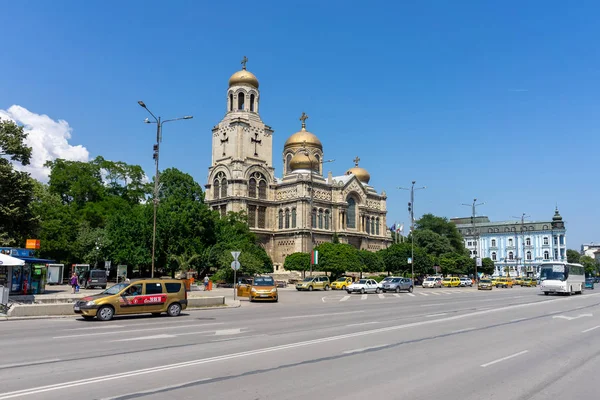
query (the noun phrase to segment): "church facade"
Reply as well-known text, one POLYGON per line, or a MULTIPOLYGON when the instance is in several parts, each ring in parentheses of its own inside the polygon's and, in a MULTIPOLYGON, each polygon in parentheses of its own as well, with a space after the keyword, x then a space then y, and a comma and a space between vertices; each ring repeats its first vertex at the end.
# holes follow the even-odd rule
POLYGON ((331 242, 336 233, 341 243, 348 243, 359 249, 376 251, 387 247, 392 242, 386 224, 386 192, 379 193, 369 184, 370 174, 359 166, 359 157, 354 158, 354 166, 340 176, 323 176, 324 148, 318 137, 306 129, 307 114, 301 113, 301 130, 289 136, 281 153, 283 164, 283 177, 276 177, 273 162, 273 140, 274 130, 263 122, 260 116, 260 95, 258 78, 246 69, 246 57, 242 69, 230 76, 226 99, 227 109, 225 116, 212 130, 212 161, 209 169, 205 200, 211 208, 225 215, 229 212, 243 212, 247 214, 249 227, 257 235, 273 262, 275 271, 282 271, 285 257, 295 252, 310 252, 313 247, 325 242, 331 242))

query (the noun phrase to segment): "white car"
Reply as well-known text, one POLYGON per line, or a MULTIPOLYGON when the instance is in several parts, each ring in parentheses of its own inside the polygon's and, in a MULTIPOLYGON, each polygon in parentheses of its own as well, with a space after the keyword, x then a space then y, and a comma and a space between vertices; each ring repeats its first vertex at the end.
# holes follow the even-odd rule
POLYGON ((464 278, 460 278, 460 286, 466 287, 467 286, 472 287, 473 283, 471 279, 463 277, 464 278))
POLYGON ((429 288, 442 287, 442 279, 439 277, 428 277, 423 281, 422 286, 424 288, 429 288))
POLYGON ((359 281, 355 282, 345 288, 348 294, 355 293, 357 292, 362 294, 369 293, 380 293, 381 289, 378 286, 377 282, 372 279, 360 279, 359 281))

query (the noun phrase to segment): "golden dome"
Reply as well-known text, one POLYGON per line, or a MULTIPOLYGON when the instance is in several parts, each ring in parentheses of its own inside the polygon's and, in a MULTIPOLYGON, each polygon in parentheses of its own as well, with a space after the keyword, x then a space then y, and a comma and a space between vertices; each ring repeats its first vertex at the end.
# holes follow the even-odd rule
POLYGON ((302 151, 299 151, 294 155, 290 161, 290 169, 293 171, 302 169, 306 170, 310 170, 311 168, 311 160, 307 154, 302 151))
POLYGON ((360 159, 359 157, 354 158, 355 166, 346 171, 346 175, 352 175, 356 176, 359 181, 363 183, 368 184, 370 180, 370 175, 367 170, 358 166, 360 159))
POLYGON ((229 82, 229 87, 236 85, 248 85, 252 86, 258 90, 259 84, 258 80, 255 75, 248 71, 244 68, 241 70, 236 72, 230 77, 229 82))
POLYGON ((290 147, 296 146, 300 146, 315 147, 322 150, 322 144, 320 140, 312 133, 306 130, 306 125, 305 121, 309 117, 303 112, 300 118, 302 122, 302 126, 301 130, 295 133, 289 137, 286 141, 284 145, 284 149, 290 147))

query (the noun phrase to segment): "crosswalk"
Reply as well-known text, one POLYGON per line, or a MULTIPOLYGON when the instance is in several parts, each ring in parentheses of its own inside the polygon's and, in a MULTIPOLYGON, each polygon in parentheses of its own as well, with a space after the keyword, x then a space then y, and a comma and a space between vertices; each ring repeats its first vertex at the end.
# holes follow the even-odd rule
POLYGON ((336 301, 345 302, 350 300, 354 301, 355 300, 362 301, 370 299, 376 299, 381 300, 385 299, 414 297, 429 296, 447 296, 464 294, 472 291, 456 289, 458 290, 435 290, 426 292, 420 291, 409 293, 404 292, 402 293, 386 293, 372 294, 350 295, 337 295, 327 296, 329 301, 336 301))

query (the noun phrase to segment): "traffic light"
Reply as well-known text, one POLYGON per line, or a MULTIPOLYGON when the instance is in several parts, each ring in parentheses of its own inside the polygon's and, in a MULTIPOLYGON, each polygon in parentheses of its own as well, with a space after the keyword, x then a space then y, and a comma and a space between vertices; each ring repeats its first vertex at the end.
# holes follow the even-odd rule
POLYGON ((153 147, 153 158, 155 161, 158 157, 159 148, 158 144, 154 144, 153 147))
POLYGON ((472 216, 470 217, 471 223, 472 224, 474 224, 474 217, 472 216))
POLYGON ((408 202, 408 211, 409 213, 412 212, 412 203, 410 202, 408 202))

